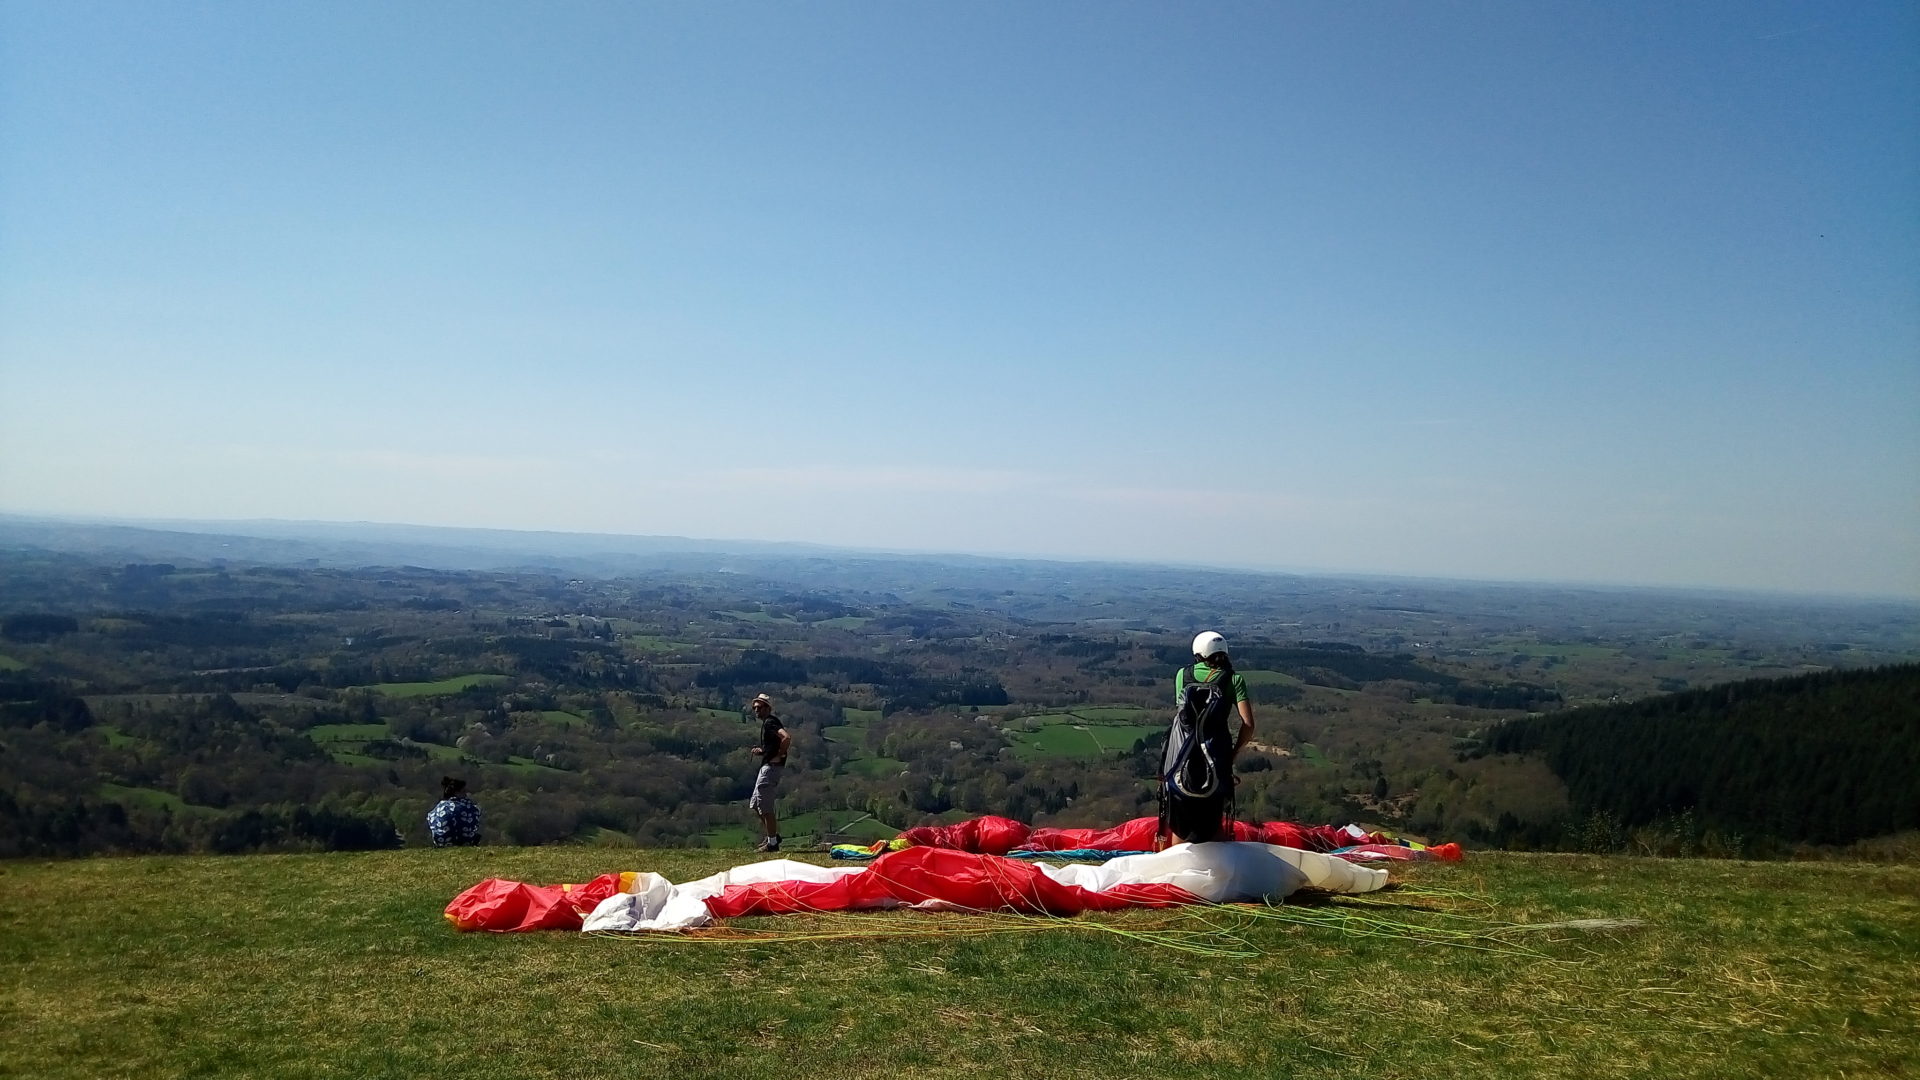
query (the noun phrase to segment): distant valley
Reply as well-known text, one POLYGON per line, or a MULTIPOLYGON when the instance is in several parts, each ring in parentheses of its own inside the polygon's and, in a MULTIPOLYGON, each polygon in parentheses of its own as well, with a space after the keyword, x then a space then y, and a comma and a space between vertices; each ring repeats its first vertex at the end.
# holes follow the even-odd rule
MULTIPOLYGON (((1845 844, 1873 834, 1871 821, 1798 832, 1723 797, 1701 816, 1682 817, 1705 788, 1668 783, 1665 805, 1621 801, 1595 783, 1591 740, 1576 752, 1559 736, 1596 715, 1722 686, 1909 664, 1920 656, 1920 609, 1896 603, 1629 589, 1594 589, 843 552, 797 546, 348 526, 255 525, 257 535, 0 518, 0 814, 12 823, 0 853, 299 850, 424 843, 423 816, 443 773, 470 779, 497 842, 743 846, 751 729, 741 705, 757 691, 775 695, 797 746, 786 806, 796 834, 819 841, 884 837, 913 824, 991 813, 1054 824, 1103 824, 1153 811, 1149 758, 1167 720, 1171 676, 1196 628, 1221 629, 1254 690, 1262 747, 1241 757, 1238 811, 1245 818, 1365 824, 1398 832, 1519 848, 1627 844, 1764 853, 1803 843, 1845 844)), ((1840 689, 1886 731, 1914 731, 1912 670, 1895 668, 1840 689)), ((1854 752, 1832 754, 1820 789, 1895 806, 1906 794, 1884 769, 1856 776, 1854 752)), ((1789 688, 1786 709, 1829 708, 1789 688)))

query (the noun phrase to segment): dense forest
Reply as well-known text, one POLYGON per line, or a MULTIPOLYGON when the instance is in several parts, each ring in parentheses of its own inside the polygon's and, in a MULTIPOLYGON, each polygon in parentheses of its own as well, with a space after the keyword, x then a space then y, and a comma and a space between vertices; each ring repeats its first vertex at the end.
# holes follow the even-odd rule
POLYGON ((424 843, 424 816, 444 774, 472 784, 492 842, 608 845, 746 845, 753 735, 742 706, 755 692, 770 692, 795 738, 782 812, 789 835, 827 841, 889 837, 900 828, 994 812, 1041 824, 1106 824, 1148 812, 1155 805, 1150 766, 1167 718, 1174 669, 1196 624, 1220 626, 1253 690, 1259 734, 1241 756, 1238 813, 1252 819, 1349 822, 1417 835, 1508 846, 1596 846, 1596 820, 1620 838, 1679 815, 1744 852, 1775 843, 1837 843, 1912 819, 1880 811, 1904 798, 1913 807, 1911 670, 1838 671, 1920 656, 1920 618, 1911 609, 1699 600, 1711 617, 1665 593, 1641 597, 1644 626, 1629 617, 1635 595, 971 561, 955 567, 898 560, 742 558, 738 566, 684 565, 607 576, 571 576, 540 567, 302 566, 208 558, 161 561, 153 549, 75 552, 0 543, 0 855, 345 849, 424 843), (1701 751, 1653 770, 1573 734, 1645 715, 1678 718, 1733 698, 1740 710, 1698 727, 1701 751), (1736 752, 1713 757, 1711 725, 1744 725, 1802 734, 1788 749, 1721 736, 1736 752), (1850 799, 1851 818, 1781 797, 1775 777, 1798 764, 1800 787, 1850 799), (1906 693, 1867 689, 1907 671, 1906 693), (1812 689, 1769 692, 1755 677, 1812 689))
POLYGON ((1780 679, 1743 681, 1635 702, 1511 720, 1493 727, 1484 740, 1488 752, 1542 756, 1566 785, 1575 816, 1609 821, 1626 830, 1667 822, 1727 836, 1749 834, 1787 841, 1836 844, 1920 827, 1920 664, 1827 672, 1780 679))

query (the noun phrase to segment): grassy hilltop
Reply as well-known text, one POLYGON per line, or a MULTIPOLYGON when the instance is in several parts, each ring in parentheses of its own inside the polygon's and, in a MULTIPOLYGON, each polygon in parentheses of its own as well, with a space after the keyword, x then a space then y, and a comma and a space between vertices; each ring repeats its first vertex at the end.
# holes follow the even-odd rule
POLYGON ((454 893, 486 876, 576 882, 611 869, 652 869, 682 881, 740 861, 736 852, 547 848, 233 857, 147 857, 0 864, 0 1076, 689 1077, 1109 1076, 1120 1077, 1898 1076, 1920 1069, 1920 868, 1843 863, 1753 863, 1535 855, 1471 856, 1466 864, 1394 868, 1395 889, 1368 899, 1051 920, 899 913, 741 920, 728 936, 641 938, 454 934, 439 913, 454 893), (1194 952, 1166 947, 1182 931, 1194 952))

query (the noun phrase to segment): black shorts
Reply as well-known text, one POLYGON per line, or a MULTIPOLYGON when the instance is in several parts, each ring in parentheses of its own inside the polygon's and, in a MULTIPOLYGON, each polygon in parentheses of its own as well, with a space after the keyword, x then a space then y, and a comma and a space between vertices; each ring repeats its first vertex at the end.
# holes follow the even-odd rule
POLYGON ((1229 793, 1224 791, 1200 800, 1169 796, 1167 804, 1167 818, 1169 829, 1174 835, 1188 842, 1206 842, 1219 839, 1224 835, 1229 793))

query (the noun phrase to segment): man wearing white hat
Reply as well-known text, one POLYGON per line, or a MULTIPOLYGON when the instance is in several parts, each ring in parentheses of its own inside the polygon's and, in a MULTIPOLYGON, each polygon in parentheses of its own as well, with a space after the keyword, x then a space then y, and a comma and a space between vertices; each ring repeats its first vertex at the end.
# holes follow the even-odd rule
POLYGON ((791 740, 780 719, 773 711, 772 699, 764 692, 752 699, 751 707, 755 716, 762 723, 760 742, 749 751, 763 761, 757 773, 748 806, 760 817, 765 839, 754 849, 761 852, 778 852, 781 842, 774 810, 774 796, 786 763, 791 740))

